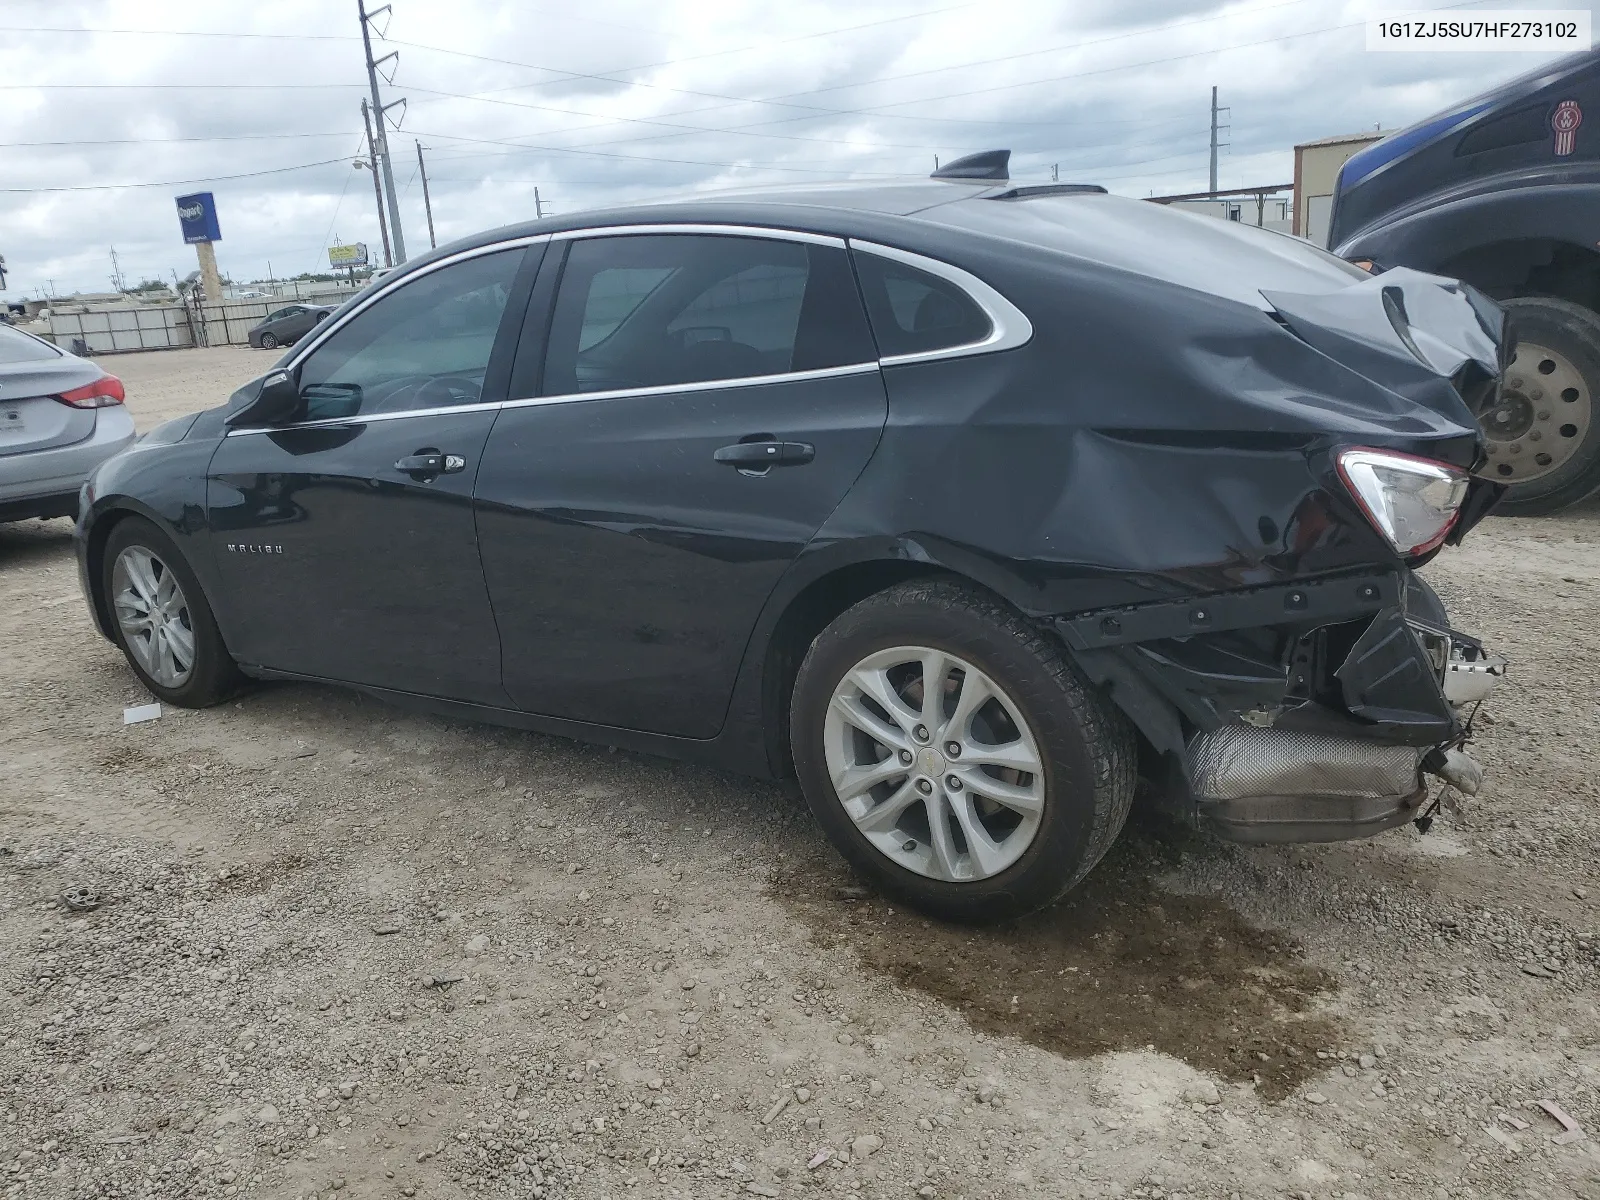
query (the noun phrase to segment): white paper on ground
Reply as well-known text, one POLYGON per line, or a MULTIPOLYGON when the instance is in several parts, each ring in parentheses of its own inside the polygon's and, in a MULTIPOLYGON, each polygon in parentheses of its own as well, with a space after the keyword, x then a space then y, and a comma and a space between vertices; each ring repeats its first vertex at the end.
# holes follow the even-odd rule
POLYGON ((160 703, 153 703, 145 705, 126 707, 123 714, 123 720, 124 726, 160 718, 162 714, 162 708, 160 703))

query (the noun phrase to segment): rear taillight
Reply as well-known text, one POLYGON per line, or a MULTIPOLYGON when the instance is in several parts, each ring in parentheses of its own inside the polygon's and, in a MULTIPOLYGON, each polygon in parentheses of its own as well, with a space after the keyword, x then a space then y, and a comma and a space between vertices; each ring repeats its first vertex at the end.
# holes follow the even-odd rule
POLYGON ((1416 555, 1431 551, 1443 542, 1456 521, 1469 484, 1468 473, 1448 464, 1385 450, 1354 448, 1339 452, 1337 459, 1339 474, 1370 521, 1401 555, 1416 555))
POLYGON ((108 407, 123 403, 125 396, 123 384, 117 377, 108 374, 89 384, 59 394, 54 398, 73 407, 86 409, 108 407))

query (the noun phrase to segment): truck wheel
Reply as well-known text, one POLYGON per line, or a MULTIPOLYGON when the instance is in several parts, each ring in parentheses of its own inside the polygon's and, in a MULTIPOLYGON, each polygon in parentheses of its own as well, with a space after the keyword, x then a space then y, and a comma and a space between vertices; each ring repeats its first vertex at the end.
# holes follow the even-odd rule
POLYGON ((1479 415, 1490 453, 1485 475, 1511 486, 1499 510, 1507 515, 1534 516, 1555 513, 1585 498, 1600 487, 1600 422, 1594 414, 1595 398, 1600 392, 1600 315, 1567 301, 1541 297, 1511 299, 1504 304, 1518 337, 1518 350, 1506 373, 1505 385, 1495 406, 1479 415))
POLYGON ((914 581, 871 596, 840 616, 815 640, 798 673, 792 697, 791 742, 796 770, 811 809, 836 847, 862 873, 895 899, 944 920, 990 921, 1015 917, 1056 901, 1100 860, 1124 824, 1135 789, 1136 740, 1130 725, 1040 631, 994 597, 954 581, 914 581))

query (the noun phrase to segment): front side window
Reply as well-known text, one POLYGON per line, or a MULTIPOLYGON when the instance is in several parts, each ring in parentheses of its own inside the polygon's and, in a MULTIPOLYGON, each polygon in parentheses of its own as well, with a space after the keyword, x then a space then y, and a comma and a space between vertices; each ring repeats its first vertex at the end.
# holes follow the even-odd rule
POLYGON ((543 387, 547 395, 666 386, 768 376, 870 362, 875 356, 864 314, 843 249, 774 239, 726 235, 616 235, 571 243, 553 314, 543 387))
POLYGON ((490 356, 524 251, 520 248, 485 254, 429 272, 387 294, 344 324, 310 354, 298 369, 305 421, 476 403, 480 399, 490 356))
POLYGON ((857 252, 855 260, 873 329, 881 355, 885 357, 942 350, 982 342, 994 328, 988 316, 964 290, 949 280, 869 252, 857 252))

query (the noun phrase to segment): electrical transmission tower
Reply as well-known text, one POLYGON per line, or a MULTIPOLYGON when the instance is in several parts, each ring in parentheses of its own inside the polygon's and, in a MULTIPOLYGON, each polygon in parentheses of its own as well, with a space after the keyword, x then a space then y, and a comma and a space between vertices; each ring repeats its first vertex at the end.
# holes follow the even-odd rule
MULTIPOLYGON (((369 12, 365 6, 366 0, 357 0, 367 72, 371 94, 372 115, 376 124, 374 148, 386 195, 391 239, 396 264, 403 263, 406 258, 391 160, 386 133, 389 110, 397 107, 403 110, 406 102, 404 98, 385 105, 381 102, 378 79, 382 63, 398 63, 398 50, 374 60, 371 39, 373 21, 386 14, 392 17, 392 7, 387 4, 369 12)), ((393 67, 385 78, 387 82, 393 83, 393 67)), ((379 29, 378 34, 381 40, 384 31, 379 29)), ((400 128, 397 120, 394 128, 400 128)))

